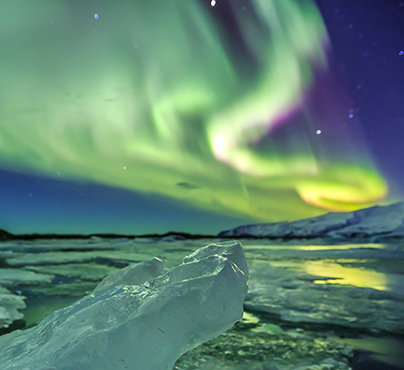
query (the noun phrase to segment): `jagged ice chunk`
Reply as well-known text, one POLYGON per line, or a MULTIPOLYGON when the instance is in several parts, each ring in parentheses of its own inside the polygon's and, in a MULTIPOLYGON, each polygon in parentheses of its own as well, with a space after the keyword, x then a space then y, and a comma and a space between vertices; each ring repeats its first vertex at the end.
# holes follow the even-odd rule
POLYGON ((228 329, 243 316, 243 304, 248 284, 248 271, 243 249, 238 241, 208 245, 185 258, 183 263, 170 271, 148 281, 151 276, 161 274, 161 260, 155 259, 122 270, 111 278, 107 278, 89 295, 68 307, 54 312, 35 327, 24 331, 15 331, 0 338, 0 355, 2 369, 49 370, 85 369, 89 370, 118 369, 160 370, 171 369, 182 354, 228 329), (129 284, 132 277, 140 285, 129 284), (136 279, 136 270, 140 273, 136 279))

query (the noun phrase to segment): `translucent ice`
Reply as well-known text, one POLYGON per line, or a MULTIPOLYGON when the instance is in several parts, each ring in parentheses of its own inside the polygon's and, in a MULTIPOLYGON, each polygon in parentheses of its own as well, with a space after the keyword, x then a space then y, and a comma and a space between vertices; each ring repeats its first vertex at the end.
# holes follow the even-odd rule
POLYGON ((92 295, 97 296, 101 294, 106 292, 112 288, 116 286, 125 284, 130 285, 139 285, 144 283, 149 280, 153 279, 157 277, 163 273, 163 261, 157 258, 153 258, 155 259, 134 265, 131 265, 127 267, 117 271, 109 275, 101 281, 101 282, 93 291, 92 295))
POLYGON ((248 271, 241 243, 234 241, 212 245, 201 249, 184 259, 184 263, 152 280, 144 281, 161 272, 161 262, 157 259, 124 269, 121 273, 105 279, 94 292, 69 307, 57 311, 46 318, 36 327, 23 331, 15 331, 0 338, 1 369, 50 370, 84 369, 88 370, 121 369, 158 370, 171 369, 178 358, 187 351, 229 329, 243 315, 243 302, 247 291, 248 271), (138 285, 130 284, 131 277, 138 285), (136 269, 140 273, 136 279, 136 269))

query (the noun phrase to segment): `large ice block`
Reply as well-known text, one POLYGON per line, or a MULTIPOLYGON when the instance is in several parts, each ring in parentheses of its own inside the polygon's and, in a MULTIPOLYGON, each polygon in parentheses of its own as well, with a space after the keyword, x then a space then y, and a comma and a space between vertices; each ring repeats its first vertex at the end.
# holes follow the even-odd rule
POLYGON ((119 369, 158 370, 171 369, 178 358, 187 351, 229 329, 234 323, 243 317, 243 302, 247 292, 248 280, 248 272, 243 249, 239 242, 233 241, 202 248, 184 259, 183 263, 170 271, 143 283, 151 275, 160 273, 161 262, 155 259, 123 270, 112 278, 104 280, 94 292, 68 307, 54 312, 35 327, 24 331, 15 331, 0 338, 1 370, 17 369, 32 370, 71 370, 84 369, 88 370, 119 369), (130 275, 139 285, 130 284, 130 275), (136 280, 136 270, 139 270, 140 278, 136 280))

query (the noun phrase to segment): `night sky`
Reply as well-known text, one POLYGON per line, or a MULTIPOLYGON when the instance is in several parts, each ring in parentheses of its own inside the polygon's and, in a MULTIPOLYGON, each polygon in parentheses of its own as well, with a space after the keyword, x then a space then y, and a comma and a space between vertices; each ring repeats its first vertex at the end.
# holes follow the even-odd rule
POLYGON ((404 198, 404 9, 402 1, 332 0, 305 1, 289 0, 217 0, 213 7, 208 0, 183 2, 162 0, 109 2, 105 1, 0 1, 0 227, 14 233, 114 233, 139 234, 178 231, 211 234, 246 223, 294 220, 334 211, 348 211, 379 204, 388 204, 404 198))

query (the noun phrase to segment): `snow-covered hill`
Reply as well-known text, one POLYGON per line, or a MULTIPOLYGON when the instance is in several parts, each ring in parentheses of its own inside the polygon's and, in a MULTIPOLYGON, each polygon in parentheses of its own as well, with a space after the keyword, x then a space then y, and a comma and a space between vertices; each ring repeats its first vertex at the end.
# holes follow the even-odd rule
POLYGON ((386 206, 376 206, 352 212, 338 213, 330 213, 316 217, 290 222, 282 222, 258 224, 240 226, 234 229, 223 231, 219 233, 219 237, 227 236, 232 237, 259 237, 282 238, 299 238, 328 237, 334 239, 367 238, 371 237, 380 238, 404 237, 404 202, 402 202, 386 206))

